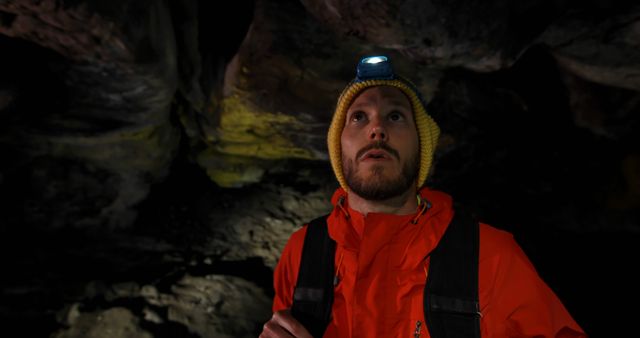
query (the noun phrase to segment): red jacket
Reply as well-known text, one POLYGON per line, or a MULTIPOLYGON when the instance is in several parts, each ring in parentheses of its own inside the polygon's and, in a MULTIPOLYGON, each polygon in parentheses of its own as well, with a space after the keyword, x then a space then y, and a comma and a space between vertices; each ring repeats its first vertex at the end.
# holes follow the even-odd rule
MULTIPOLYGON (((344 203, 343 208, 335 207, 328 219, 330 237, 337 242, 335 265, 340 281, 334 290, 333 318, 324 337, 414 337, 418 320, 420 324, 420 338, 429 337, 424 320, 423 294, 429 260, 424 257, 435 248, 453 216, 452 199, 444 193, 422 188, 420 195, 433 205, 424 215, 395 215, 370 213, 365 217, 344 203), (409 222, 418 216, 417 225, 409 222)), ((481 337, 586 337, 551 289, 541 280, 531 263, 509 233, 481 224, 480 232, 479 279, 479 300, 481 312, 481 337)), ((291 307, 306 230, 306 226, 293 234, 286 245, 274 274, 275 297, 273 307, 274 312, 291 307)), ((346 198, 345 190, 338 189, 331 200, 335 206, 341 196, 346 198)))

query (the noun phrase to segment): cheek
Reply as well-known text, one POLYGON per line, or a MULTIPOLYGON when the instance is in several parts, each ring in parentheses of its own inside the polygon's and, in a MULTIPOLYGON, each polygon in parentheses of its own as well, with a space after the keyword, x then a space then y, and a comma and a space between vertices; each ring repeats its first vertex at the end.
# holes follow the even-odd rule
POLYGON ((349 137, 343 133, 341 139, 341 143, 342 153, 346 156, 350 156, 352 153, 355 146, 352 138, 349 137))
POLYGON ((414 135, 408 136, 404 133, 403 137, 400 137, 397 139, 402 140, 401 144, 398 144, 398 150, 403 149, 406 155, 413 155, 419 153, 419 140, 417 135, 414 135))
POLYGON ((412 149, 412 155, 419 156, 419 148, 420 148, 419 144, 419 140, 416 138, 412 143, 410 148, 408 149, 412 149))

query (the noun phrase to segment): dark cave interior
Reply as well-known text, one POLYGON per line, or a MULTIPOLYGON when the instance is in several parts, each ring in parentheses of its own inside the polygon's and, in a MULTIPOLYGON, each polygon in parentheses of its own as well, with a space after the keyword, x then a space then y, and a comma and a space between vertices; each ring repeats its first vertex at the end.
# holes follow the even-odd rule
POLYGON ((351 75, 350 60, 375 51, 393 56, 399 69, 410 70, 428 97, 428 110, 443 131, 427 186, 447 192, 484 222, 512 233, 543 278, 590 337, 627 336, 633 332, 640 278, 631 271, 635 257, 640 257, 640 32, 640 6, 635 2, 532 1, 517 5, 495 0, 487 8, 505 8, 490 22, 473 14, 473 10, 455 11, 462 3, 429 1, 436 13, 422 12, 413 0, 389 13, 412 13, 412 17, 391 16, 389 27, 375 27, 377 12, 354 12, 347 1, 336 8, 347 21, 337 22, 318 1, 238 1, 222 4, 206 1, 36 1, 0 1, 0 187, 0 243, 3 269, 0 320, 5 331, 25 336, 86 337, 111 328, 125 337, 256 336, 271 313, 273 267, 289 235, 305 222, 327 211, 329 198, 336 185, 323 142, 335 99, 351 75), (430 19, 437 14, 466 25, 455 29, 430 19), (238 310, 252 314, 233 321, 238 310))

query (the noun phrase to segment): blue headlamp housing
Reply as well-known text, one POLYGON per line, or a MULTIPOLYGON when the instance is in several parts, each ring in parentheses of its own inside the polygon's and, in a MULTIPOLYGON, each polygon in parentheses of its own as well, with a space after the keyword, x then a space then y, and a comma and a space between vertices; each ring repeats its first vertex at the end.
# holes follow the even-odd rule
POLYGON ((357 66, 356 78, 355 78, 354 82, 362 82, 368 80, 377 79, 390 80, 395 79, 395 75, 392 70, 391 63, 386 56, 372 56, 368 57, 365 57, 361 59, 357 66))

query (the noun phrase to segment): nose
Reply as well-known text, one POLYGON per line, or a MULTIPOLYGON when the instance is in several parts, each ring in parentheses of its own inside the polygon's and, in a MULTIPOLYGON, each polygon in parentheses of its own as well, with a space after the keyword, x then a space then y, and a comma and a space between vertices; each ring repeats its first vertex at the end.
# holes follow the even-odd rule
POLYGON ((386 132, 386 131, 382 125, 378 123, 373 125, 370 131, 370 140, 373 141, 386 141, 388 136, 386 132))

